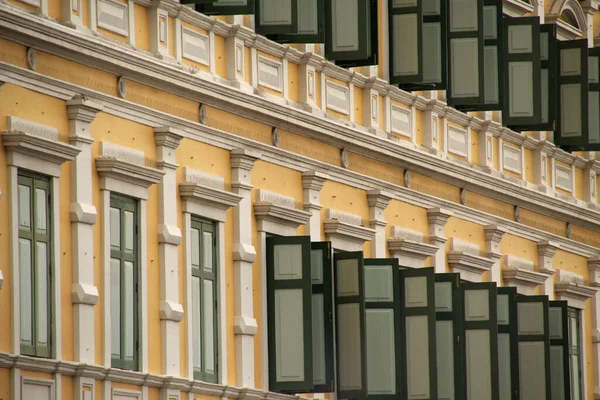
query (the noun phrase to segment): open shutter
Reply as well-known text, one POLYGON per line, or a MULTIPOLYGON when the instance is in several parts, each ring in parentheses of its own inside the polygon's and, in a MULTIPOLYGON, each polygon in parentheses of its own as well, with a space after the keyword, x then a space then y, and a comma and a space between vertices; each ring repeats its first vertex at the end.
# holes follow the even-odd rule
POLYGON ((437 387, 436 331, 435 310, 435 276, 433 268, 420 268, 418 269, 406 269, 400 270, 400 274, 402 329, 403 334, 402 343, 403 381, 404 399, 418 399, 425 400, 438 398, 437 387))
POLYGON ((568 306, 566 301, 549 301, 549 328, 550 350, 551 388, 551 400, 571 400, 570 381, 569 352, 568 321, 568 306))
POLYGON ((520 400, 551 400, 551 394, 550 369, 549 324, 548 318, 549 312, 548 296, 517 296, 517 303, 518 333, 520 388, 520 400))
POLYGON ((334 254, 335 296, 336 317, 337 381, 337 397, 341 400, 365 400, 367 395, 366 362, 365 317, 365 304, 363 262, 363 252, 345 252, 334 254))
POLYGON ((504 91, 504 46, 503 23, 502 0, 484 0, 483 15, 484 61, 483 67, 484 85, 483 102, 464 105, 457 105, 457 108, 466 111, 502 110, 504 91))
POLYGON ((499 367, 498 371, 499 381, 499 400, 519 400, 518 340, 517 325, 517 302, 516 304, 517 293, 516 288, 508 287, 502 287, 497 289, 497 309, 498 331, 498 361, 499 367))
POLYGON ((312 319, 313 367, 313 381, 314 387, 312 392, 319 393, 334 392, 333 315, 332 259, 330 242, 312 242, 311 247, 312 297, 312 319))
POLYGON ((541 123, 541 70, 539 17, 529 17, 527 18, 505 18, 504 37, 505 35, 506 78, 505 89, 506 97, 502 114, 503 123, 507 126, 518 125, 532 125, 541 123))
POLYGON ((377 64, 378 39, 377 0, 327 0, 326 5, 326 28, 325 57, 343 67, 353 67, 377 64))
POLYGON ((452 0, 449 4, 449 18, 448 35, 449 45, 448 49, 449 63, 449 78, 447 98, 450 106, 477 104, 483 103, 484 97, 484 44, 483 11, 483 0, 452 0))
POLYGON ((582 149, 587 138, 588 121, 588 39, 581 40, 563 41, 558 42, 559 61, 558 74, 558 117, 555 135, 555 144, 567 150, 578 150, 582 149))
POLYGON ((447 30, 448 8, 448 0, 421 0, 423 17, 422 21, 422 33, 421 50, 423 62, 422 65, 422 80, 399 84, 400 88, 410 91, 429 90, 445 90, 447 87, 447 30))
POLYGON ((459 400, 464 399, 464 372, 463 346, 464 341, 462 337, 462 314, 460 284, 460 275, 453 273, 435 274, 435 297, 436 319, 436 347, 438 399, 459 400))
POLYGON ((583 148, 588 151, 593 151, 600 150, 600 48, 592 48, 588 50, 588 80, 589 84, 588 105, 588 135, 587 139, 584 143, 583 148))
POLYGON ((464 312, 463 320, 466 376, 465 400, 499 400, 498 369, 498 340, 496 283, 480 283, 462 282, 461 284, 464 312))
POLYGON ((263 35, 277 34, 294 33, 298 31, 298 7, 297 0, 256 0, 255 18, 256 30, 257 33, 263 35))
POLYGON ((401 382, 401 322, 399 306, 400 302, 400 287, 398 259, 364 259, 364 273, 366 312, 367 385, 368 391, 367 395, 370 400, 397 400, 402 387, 401 382))
POLYGON ((213 3, 218 0, 181 0, 180 3, 181 4, 208 4, 213 3))
POLYGON ((196 11, 209 15, 243 15, 254 14, 255 8, 255 0, 218 0, 205 4, 196 4, 196 11))
POLYGON ((311 249, 310 236, 298 237, 266 237, 267 273, 267 299, 269 350, 269 383, 271 391, 294 393, 304 393, 313 389, 312 362, 312 322, 311 249))
POLYGON ((422 12, 423 2, 418 0, 388 0, 389 30, 389 51, 390 73, 390 83, 404 83, 419 82, 423 80, 423 58, 422 35, 422 12))
MULTIPOLYGON (((268 38, 280 43, 325 43, 325 0, 296 0, 297 6, 297 28, 294 32, 273 34, 265 34, 268 38)), ((278 0, 271 0, 275 2, 278 0)))

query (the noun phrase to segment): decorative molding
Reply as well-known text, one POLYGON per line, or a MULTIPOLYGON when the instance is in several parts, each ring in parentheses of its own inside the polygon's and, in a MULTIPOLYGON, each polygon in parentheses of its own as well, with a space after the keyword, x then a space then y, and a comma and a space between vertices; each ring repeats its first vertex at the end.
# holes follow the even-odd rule
POLYGON ((258 84, 279 92, 283 92, 284 85, 283 78, 283 63, 262 56, 258 56, 257 62, 258 74, 258 84))
POLYGON ((475 282, 481 282, 481 274, 490 271, 495 261, 489 258, 480 256, 480 248, 475 244, 455 238, 451 238, 450 250, 447 255, 448 259, 448 263, 454 272, 460 273, 462 279, 475 282))
POLYGON ((207 66, 210 66, 210 50, 211 52, 209 36, 182 26, 181 29, 181 49, 182 57, 192 61, 194 61, 207 66))
POLYGON ((35 49, 28 47, 26 53, 26 57, 27 65, 30 70, 36 71, 37 64, 36 61, 37 59, 35 49))
POLYGON ((97 26, 126 37, 129 35, 129 30, 128 3, 123 3, 113 0, 96 0, 97 8, 97 26))
POLYGON ((555 285, 555 289, 556 295, 559 300, 566 300, 569 304, 569 306, 581 309, 585 309, 585 301, 595 297, 598 288, 585 285, 583 277, 579 275, 562 270, 557 270, 557 279, 555 285))
POLYGON ((105 182, 107 178, 124 182, 144 188, 147 188, 154 184, 159 184, 165 172, 158 169, 152 168, 126 161, 123 161, 116 158, 105 156, 100 156, 95 159, 97 173, 98 172, 105 182))
POLYGON ((99 293, 97 287, 87 284, 82 284, 73 284, 71 291, 71 299, 74 304, 79 304, 96 305, 98 301, 99 293))
POLYGON ((540 272, 552 274, 552 273, 556 272, 553 266, 552 259, 556 251, 559 247, 557 243, 547 240, 542 240, 537 243, 538 257, 539 268, 540 272))
POLYGON ((450 125, 449 124, 448 129, 447 144, 448 152, 463 157, 468 157, 468 145, 469 147, 467 130, 463 129, 450 125))
POLYGON ((424 243, 424 235, 420 232, 414 231, 399 227, 394 226, 392 232, 392 237, 388 239, 388 249, 391 256, 398 259, 401 266, 412 268, 420 268, 425 266, 424 263, 427 258, 435 255, 440 247, 424 243))
POLYGON ((391 107, 391 132, 396 133, 400 135, 408 138, 412 138, 412 131, 413 133, 411 110, 392 104, 391 107))
POLYGON ((558 164, 555 165, 556 183, 556 188, 564 190, 572 194, 573 188, 573 173, 572 168, 563 166, 558 164))
POLYGON ((323 226, 324 232, 328 239, 332 244, 332 248, 347 251, 357 251, 362 250, 362 247, 365 242, 371 240, 375 237, 376 231, 372 229, 362 226, 362 220, 360 216, 349 214, 335 210, 327 209, 327 214, 326 218, 323 222, 323 226))
POLYGON ((523 171, 522 166, 522 158, 523 156, 521 148, 516 148, 504 142, 502 154, 503 158, 503 165, 504 169, 518 174, 520 175, 523 171))
POLYGON ((534 271, 534 262, 532 261, 520 258, 510 255, 506 255, 504 259, 504 266, 502 270, 502 274, 505 284, 517 288, 518 293, 526 295, 531 295, 535 294, 535 288, 539 285, 544 285, 548 278, 548 274, 537 272, 534 271))
POLYGON ((254 213, 256 217, 259 232, 270 232, 274 233, 278 232, 282 229, 290 233, 284 236, 296 234, 297 227, 308 223, 312 213, 295 208, 295 199, 259 189, 257 192, 258 201, 254 203, 254 213), (289 231, 283 227, 293 228, 289 231))
POLYGON ((351 94, 348 87, 337 84, 327 79, 326 84, 326 107, 332 110, 346 115, 350 115, 350 98, 351 94))
POLYGON ((46 391, 47 395, 41 398, 48 400, 55 400, 56 391, 55 388, 56 384, 55 380, 37 378, 26 376, 21 376, 20 389, 21 398, 26 399, 40 399, 40 394, 39 390, 34 387, 39 387, 46 388, 47 392, 46 391))

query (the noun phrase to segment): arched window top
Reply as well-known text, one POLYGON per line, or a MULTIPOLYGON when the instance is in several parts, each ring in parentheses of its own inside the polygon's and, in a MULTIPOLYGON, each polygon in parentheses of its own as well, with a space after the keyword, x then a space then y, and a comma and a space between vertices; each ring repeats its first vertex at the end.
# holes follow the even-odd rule
POLYGON ((576 17, 572 10, 568 9, 565 9, 559 17, 559 19, 565 22, 570 25, 575 27, 579 29, 581 29, 578 22, 576 17))
POLYGON ((567 37, 571 39, 575 39, 582 36, 585 36, 587 29, 586 15, 578 0, 554 0, 547 10, 546 18, 547 22, 555 22, 560 26, 568 33, 567 37))

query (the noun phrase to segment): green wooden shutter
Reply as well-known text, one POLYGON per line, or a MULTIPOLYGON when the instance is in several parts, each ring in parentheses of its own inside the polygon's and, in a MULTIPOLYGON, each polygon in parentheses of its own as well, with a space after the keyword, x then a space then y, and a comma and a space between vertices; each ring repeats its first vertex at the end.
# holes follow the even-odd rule
POLYGON ((517 296, 518 341, 519 351, 520 396, 521 400, 551 400, 551 391, 549 325, 549 305, 547 296, 517 296))
POLYGON ((402 355, 404 383, 403 391, 403 398, 410 399, 438 399, 437 383, 436 334, 435 287, 434 268, 420 268, 418 269, 406 269, 400 270, 400 280, 401 294, 400 298, 402 321, 402 331, 404 335, 402 339, 402 355))
POLYGON ((506 97, 502 114, 503 123, 507 126, 518 125, 533 125, 541 123, 541 70, 539 17, 534 17, 522 18, 506 18, 504 28, 505 44, 505 55, 506 59, 505 68, 506 79, 505 86, 506 97))
POLYGON ((267 237, 266 242, 267 272, 267 297, 269 353, 269 383, 271 391, 293 393, 304 393, 313 389, 312 330, 312 318, 311 245, 309 236, 299 236, 297 237, 267 237))
POLYGON ((588 131, 587 140, 584 141, 584 149, 590 151, 600 150, 600 48, 592 48, 588 50, 588 80, 589 84, 588 105, 588 131))
POLYGON ((332 265, 332 254, 330 242, 311 242, 312 303, 312 325, 313 365, 313 393, 326 393, 334 391, 334 369, 333 308, 332 265))
POLYGON ((460 275, 453 273, 440 273, 435 275, 435 298, 436 320, 436 348, 438 397, 442 399, 455 400, 464 399, 464 352, 463 347, 464 341, 462 329, 462 314, 460 284, 460 275))
POLYGON ((325 43, 325 21, 326 17, 325 10, 325 0, 297 0, 297 27, 296 31, 289 33, 267 34, 266 36, 270 39, 280 43, 325 43))
POLYGON ((499 400, 519 400, 519 381, 518 348, 517 313, 517 302, 516 304, 517 293, 516 288, 508 287, 499 287, 497 290, 497 309, 498 331, 498 350, 499 400))
POLYGON ((574 400, 578 400, 586 397, 583 391, 582 385, 581 344, 582 341, 580 320, 581 310, 573 307, 568 307, 569 348, 570 374, 571 381, 570 385, 571 393, 571 398, 574 400))
POLYGON ((139 357, 139 338, 138 329, 139 323, 138 274, 137 259, 139 246, 137 236, 137 204, 135 200, 111 192, 110 199, 110 235, 111 269, 111 344, 112 366, 119 369, 137 370, 139 357))
POLYGON ((568 306, 566 301, 549 301, 549 328, 550 350, 551 388, 551 400, 571 400, 570 382, 569 349, 568 311, 568 306))
POLYGON ((483 14, 484 62, 483 66, 484 84, 483 101, 479 103, 475 103, 464 105, 457 104, 457 108, 466 111, 502 110, 504 98, 504 47, 505 39, 503 33, 503 23, 502 0, 484 0, 483 14))
POLYGON ((423 2, 416 0, 388 0, 389 30, 389 58, 390 84, 420 82, 423 80, 423 67, 422 26, 423 2))
POLYGON ((21 352, 28 355, 47 358, 52 357, 52 314, 53 308, 51 252, 52 242, 51 213, 52 215, 50 183, 48 178, 19 171, 18 178, 18 212, 19 252, 21 352))
POLYGON ((536 124, 513 124, 509 127, 516 131, 554 131, 556 126, 557 110, 557 72, 558 64, 557 60, 558 42, 556 35, 556 24, 544 24, 540 26, 540 38, 541 84, 540 89, 541 113, 540 122, 536 124))
POLYGON ((215 0, 217 1, 200 4, 196 4, 196 11, 209 15, 241 15, 254 14, 255 10, 255 0, 215 0))
POLYGON ((587 138, 588 122, 588 102, 589 98, 588 89, 589 82, 588 75, 588 42, 586 38, 581 40, 563 41, 558 41, 558 115, 555 136, 555 144, 568 151, 575 151, 584 150, 587 138))
POLYGON ((367 393, 365 319, 365 299, 363 265, 363 252, 345 252, 334 254, 336 325, 337 373, 337 399, 352 400, 361 400, 366 399, 367 393))
POLYGON ((378 21, 377 0, 327 0, 326 5, 326 24, 325 57, 343 67, 353 67, 377 64, 378 40, 378 21))
POLYGON ((498 337, 496 283, 479 283, 463 282, 461 284, 464 312, 463 321, 466 375, 466 381, 465 400, 499 400, 498 367, 498 337))
POLYGON ((256 0, 255 19, 256 33, 263 35, 278 34, 288 34, 298 32, 298 7, 297 0, 256 0))
POLYGON ((367 378, 368 398, 374 400, 396 400, 402 391, 401 378, 401 322, 399 306, 400 302, 400 287, 398 259, 364 259, 364 277, 366 312, 366 340, 367 378))
POLYGON ((449 45, 448 49, 449 77, 447 99, 450 106, 462 105, 481 104, 484 100, 484 76, 485 72, 484 47, 483 0, 452 0, 449 4, 449 18, 448 35, 449 45))
POLYGON ((213 3, 218 0, 180 0, 180 4, 184 4, 182 5, 189 4, 208 4, 213 3))

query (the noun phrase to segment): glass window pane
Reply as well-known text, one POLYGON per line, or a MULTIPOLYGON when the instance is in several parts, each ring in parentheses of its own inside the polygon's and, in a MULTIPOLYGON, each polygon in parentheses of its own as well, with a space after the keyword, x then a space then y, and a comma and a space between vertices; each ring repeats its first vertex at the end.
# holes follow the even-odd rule
POLYGON ((134 266, 132 262, 124 262, 125 271, 124 272, 124 303, 124 319, 123 324, 124 356, 126 360, 130 361, 134 360, 134 350, 135 336, 134 327, 135 323, 134 302, 135 293, 134 282, 134 266))
POLYGON ((200 247, 199 234, 199 230, 195 228, 192 228, 191 233, 192 263, 192 267, 195 268, 200 268, 200 247))
POLYGON ((311 250, 311 279, 313 284, 323 284, 323 250, 311 250))
POLYGON ((111 247, 115 249, 120 249, 120 209, 110 207, 110 239, 111 247))
POLYGON ((203 267, 206 272, 211 272, 213 268, 213 234, 210 232, 203 232, 203 257, 202 255, 203 263, 203 267))
POLYGON ((36 206, 35 210, 36 214, 36 228, 38 232, 46 233, 47 227, 47 209, 46 194, 46 190, 42 189, 36 188, 36 194, 35 198, 36 206))
POLYGON ((23 185, 18 185, 19 212, 19 225, 20 229, 31 230, 31 222, 30 217, 31 213, 30 206, 30 187, 23 185))
POLYGON ((120 314, 121 306, 120 274, 120 260, 116 259, 111 259, 111 283, 110 281, 111 289, 110 297, 111 307, 111 313, 110 317, 111 323, 111 353, 113 358, 120 358, 121 353, 120 348, 121 343, 120 338, 120 322, 121 316, 120 314))
POLYGON ((32 345, 32 294, 31 285, 32 281, 31 268, 31 244, 30 240, 19 238, 20 286, 20 316, 21 344, 32 345))
POLYGON ((36 285, 36 294, 37 340, 37 344, 43 346, 48 346, 48 287, 47 248, 47 244, 42 242, 36 242, 36 269, 35 273, 36 285))
POLYGON ((125 211, 125 247, 126 251, 133 252, 134 248, 134 216, 133 212, 125 211))
POLYGON ((201 312, 200 289, 200 278, 196 277, 192 277, 192 307, 193 311, 192 316, 192 332, 193 352, 193 367, 199 371, 202 371, 201 358, 201 312))
POLYGON ((204 368, 206 373, 214 373, 215 369, 214 348, 215 344, 214 331, 214 294, 213 281, 209 280, 204 280, 203 285, 203 312, 204 344, 203 348, 204 354, 204 368))
POLYGON ((571 400, 581 400, 580 394, 579 367, 579 357, 573 354, 570 358, 571 383, 571 391, 572 393, 571 400))

